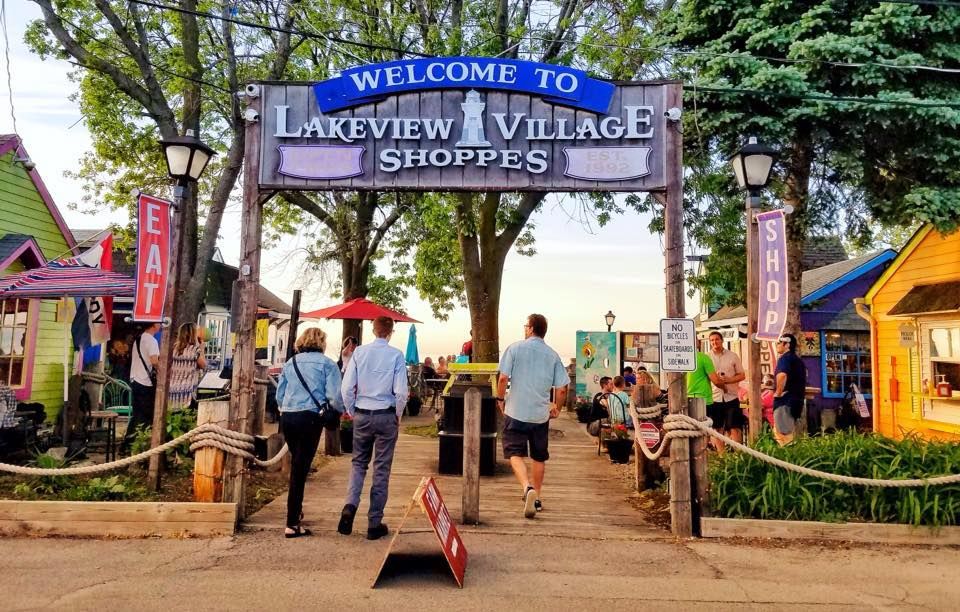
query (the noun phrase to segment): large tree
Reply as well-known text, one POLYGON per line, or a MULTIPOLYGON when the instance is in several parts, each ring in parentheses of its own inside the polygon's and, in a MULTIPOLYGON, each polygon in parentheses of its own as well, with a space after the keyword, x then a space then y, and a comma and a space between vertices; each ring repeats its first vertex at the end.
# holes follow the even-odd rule
MULTIPOLYGON (((756 135, 781 151, 773 193, 776 200, 793 208, 788 220, 791 296, 789 330, 799 330, 800 252, 807 234, 824 227, 862 229, 863 212, 889 224, 930 221, 943 230, 954 230, 960 220, 960 84, 956 77, 960 64, 960 10, 947 6, 880 3, 870 0, 833 1, 767 0, 684 0, 665 26, 666 41, 683 53, 675 68, 687 83, 688 120, 684 123, 688 153, 707 172, 716 171, 722 159, 743 144, 747 135, 756 135)), ((729 215, 735 199, 715 203, 717 216, 729 215)), ((729 191, 729 185, 714 184, 713 194, 729 191)))
POLYGON ((78 101, 93 142, 93 150, 85 156, 75 174, 86 181, 85 207, 93 213, 105 205, 133 210, 131 188, 163 193, 169 185, 157 140, 180 136, 190 129, 220 153, 183 207, 185 225, 178 258, 183 280, 177 291, 179 321, 195 320, 204 294, 206 274, 216 243, 223 215, 240 175, 244 150, 244 123, 236 95, 242 83, 252 78, 279 79, 287 75, 291 55, 304 38, 293 40, 289 30, 298 23, 295 4, 257 1, 217 8, 215 14, 203 13, 213 5, 184 0, 171 10, 134 0, 33 0, 41 9, 44 18, 29 25, 26 41, 41 56, 68 60, 77 67, 71 77, 79 84, 78 101), (237 19, 276 29, 236 28, 237 19))

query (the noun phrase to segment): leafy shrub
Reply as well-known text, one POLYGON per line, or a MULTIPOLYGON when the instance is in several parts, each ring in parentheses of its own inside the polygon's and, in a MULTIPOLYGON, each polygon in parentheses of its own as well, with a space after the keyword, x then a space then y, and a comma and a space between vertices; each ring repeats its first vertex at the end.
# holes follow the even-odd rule
MULTIPOLYGON (((131 478, 116 475, 108 477, 71 476, 38 476, 17 484, 12 491, 16 497, 29 500, 42 499, 51 499, 77 501, 104 501, 113 500, 122 501, 144 498, 148 491, 131 478)), ((32 463, 41 468, 56 468, 65 467, 67 463, 47 454, 42 454, 37 456, 32 463)))
MULTIPOLYGON (((802 475, 773 466, 742 453, 728 452, 724 456, 711 458, 710 473, 712 510, 715 516, 734 518, 901 523, 917 525, 954 525, 960 523, 960 484, 909 488, 895 488, 852 486, 802 475)), ((762 436, 755 445, 758 450, 791 463, 835 474, 883 479, 901 479, 929 477, 960 473, 960 444, 932 442, 910 437, 898 441, 875 435, 842 432, 833 435, 800 439, 785 447, 780 448, 769 434, 762 436)))

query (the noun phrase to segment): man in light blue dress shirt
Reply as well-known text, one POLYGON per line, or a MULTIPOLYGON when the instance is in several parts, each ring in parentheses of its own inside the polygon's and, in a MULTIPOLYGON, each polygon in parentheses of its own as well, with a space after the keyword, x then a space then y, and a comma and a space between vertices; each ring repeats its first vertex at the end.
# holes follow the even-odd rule
POLYGON ((338 526, 338 532, 344 535, 350 534, 370 460, 374 458, 374 472, 370 492, 367 539, 375 540, 389 533, 387 525, 382 522, 384 508, 387 501, 389 480, 400 421, 408 398, 407 372, 403 352, 387 344, 393 332, 394 321, 388 317, 379 317, 373 320, 374 342, 356 348, 345 370, 341 388, 346 412, 354 417, 352 466, 347 495, 338 526))
POLYGON ((542 508, 540 497, 548 454, 549 419, 559 416, 559 407, 564 404, 570 379, 557 353, 543 341, 548 327, 546 318, 539 314, 530 314, 524 327, 525 340, 510 345, 500 358, 497 394, 497 407, 504 412, 503 451, 521 485, 525 518, 533 518, 542 508), (524 459, 529 455, 533 468, 529 473, 524 459), (511 393, 504 397, 509 381, 511 393), (551 390, 556 400, 551 402, 551 390))

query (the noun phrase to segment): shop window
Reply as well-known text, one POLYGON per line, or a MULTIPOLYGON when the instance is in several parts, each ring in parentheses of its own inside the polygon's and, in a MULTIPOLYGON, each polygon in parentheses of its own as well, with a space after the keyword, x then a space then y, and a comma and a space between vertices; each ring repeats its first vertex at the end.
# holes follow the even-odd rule
POLYGON ((921 325, 921 388, 924 399, 924 417, 932 420, 956 424, 960 424, 960 400, 960 321, 927 322, 921 325), (936 384, 942 381, 949 383, 953 391, 952 399, 941 400, 936 398, 936 384))
POLYGON ((872 389, 872 366, 870 354, 870 332, 849 332, 829 331, 824 333, 824 349, 822 353, 822 369, 824 373, 824 385, 823 396, 828 397, 841 397, 855 383, 864 395, 869 397, 872 389))
POLYGON ((934 385, 942 381, 949 382, 953 390, 960 391, 960 326, 955 327, 931 327, 929 331, 930 362, 931 366, 932 381, 934 385))
POLYGON ((27 345, 30 322, 30 304, 28 300, 18 299, 7 299, 0 302, 0 383, 15 388, 23 387, 26 382, 27 361, 30 357, 27 345))
POLYGON ((204 349, 208 370, 218 370, 222 368, 227 334, 227 325, 228 321, 225 316, 217 316, 207 314, 203 323, 206 330, 206 341, 204 349))

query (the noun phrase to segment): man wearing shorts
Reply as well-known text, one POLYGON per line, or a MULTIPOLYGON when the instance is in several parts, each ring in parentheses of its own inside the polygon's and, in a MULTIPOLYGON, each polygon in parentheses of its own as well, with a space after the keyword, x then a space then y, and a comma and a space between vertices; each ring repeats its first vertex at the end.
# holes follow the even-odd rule
MULTIPOLYGON (((742 430, 745 419, 739 402, 738 383, 745 379, 745 373, 738 355, 724 347, 722 333, 713 330, 709 335, 710 350, 708 354, 714 366, 715 371, 719 379, 719 383, 714 385, 712 393, 712 403, 707 406, 707 412, 713 423, 714 428, 737 442, 743 442, 742 430)), ((724 452, 724 443, 719 440, 714 440, 719 454, 724 452)))
POLYGON ((546 318, 539 314, 530 314, 524 327, 525 340, 510 345, 502 355, 497 390, 497 406, 504 413, 503 452, 521 486, 525 518, 532 518, 543 508, 540 498, 548 453, 549 419, 559 416, 559 407, 564 404, 570 379, 558 354, 543 342, 548 327, 546 318), (529 455, 533 467, 529 472, 524 459, 529 455), (508 381, 510 385, 510 394, 506 395, 508 381), (551 391, 555 393, 551 403, 551 391))

